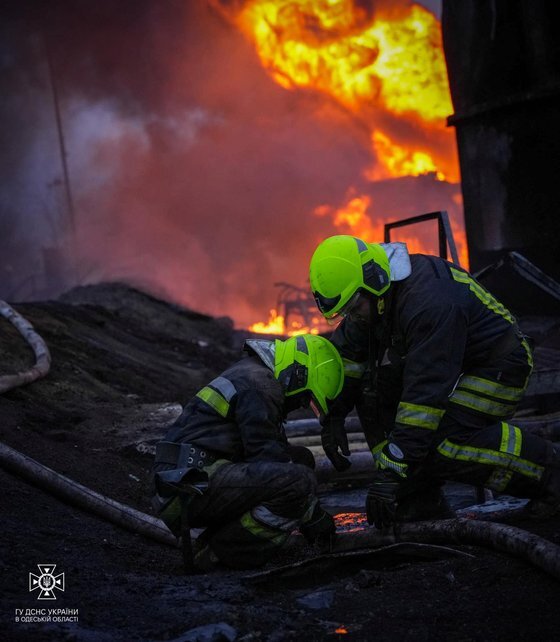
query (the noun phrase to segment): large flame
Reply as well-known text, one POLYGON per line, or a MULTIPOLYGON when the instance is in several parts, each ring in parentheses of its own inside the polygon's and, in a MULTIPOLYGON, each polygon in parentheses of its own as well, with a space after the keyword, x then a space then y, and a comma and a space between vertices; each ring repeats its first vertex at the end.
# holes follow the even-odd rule
POLYGON ((438 180, 445 180, 445 175, 437 167, 434 160, 428 150, 412 149, 396 143, 379 130, 375 130, 372 135, 372 144, 379 162, 366 172, 365 176, 371 180, 380 180, 396 176, 417 176, 429 173, 434 173, 438 180))
MULTIPOLYGON (((212 5, 238 27, 254 45, 263 66, 278 84, 289 90, 303 88, 317 92, 341 106, 359 122, 367 135, 373 161, 358 179, 365 183, 410 176, 429 176, 435 181, 459 182, 459 169, 453 132, 446 127, 445 119, 452 111, 439 22, 433 14, 422 6, 407 1, 377 4, 354 0, 208 0, 212 5)), ((337 232, 353 234, 371 242, 383 241, 386 214, 375 213, 373 198, 365 193, 367 189, 350 186, 345 204, 321 204, 312 212, 317 216, 328 217, 337 232)), ((285 319, 273 309, 267 323, 253 324, 251 331, 274 333, 279 330, 287 334, 310 329, 286 327, 285 319)), ((426 236, 411 229, 394 240, 406 241, 410 252, 431 252, 423 240, 426 236)), ((452 221, 462 264, 467 265, 467 252, 463 231, 452 221)))
POLYGON ((373 18, 352 0, 254 0, 247 3, 234 20, 242 31, 254 41, 263 64, 284 87, 311 87, 325 92, 354 111, 361 111, 371 100, 380 101, 391 111, 398 114, 416 114, 424 121, 440 121, 452 112, 441 45, 439 23, 432 13, 418 5, 414 5, 397 17, 384 19, 380 17, 373 18))
POLYGON ((452 133, 445 130, 445 117, 452 113, 439 22, 433 14, 419 5, 414 4, 374 15, 353 0, 250 0, 245 3, 225 6, 213 0, 213 4, 232 21, 254 44, 263 65, 278 83, 288 89, 303 87, 324 93, 364 120, 371 131, 372 148, 377 158, 376 168, 367 175, 373 179, 404 176, 433 172, 441 179, 458 180, 458 169, 452 133), (425 135, 432 135, 445 140, 446 151, 434 154, 426 143, 420 150, 415 143, 393 140, 392 134, 376 117, 380 111, 405 119, 425 135))

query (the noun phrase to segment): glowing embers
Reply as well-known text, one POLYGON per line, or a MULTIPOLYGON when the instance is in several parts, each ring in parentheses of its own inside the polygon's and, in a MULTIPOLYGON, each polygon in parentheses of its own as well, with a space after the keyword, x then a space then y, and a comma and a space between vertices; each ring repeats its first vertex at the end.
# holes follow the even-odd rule
POLYGON ((346 513, 339 513, 334 516, 336 527, 338 532, 353 532, 362 530, 368 526, 365 514, 356 512, 350 512, 346 513))

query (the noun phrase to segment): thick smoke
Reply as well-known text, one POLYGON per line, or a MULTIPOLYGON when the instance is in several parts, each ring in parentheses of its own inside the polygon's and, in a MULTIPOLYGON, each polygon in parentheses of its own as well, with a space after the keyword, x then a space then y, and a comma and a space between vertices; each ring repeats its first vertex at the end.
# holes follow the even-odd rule
MULTIPOLYGON (((120 279, 128 281, 200 311, 233 317, 238 327, 266 317, 276 298, 275 281, 305 285, 309 258, 318 240, 337 231, 329 217, 312 216, 318 204, 343 205, 350 185, 358 185, 365 169, 373 163, 368 130, 353 116, 313 92, 289 92, 276 85, 263 70, 250 44, 203 0, 154 2, 147 0, 51 0, 47 3, 18 3, 4 21, 1 33, 2 93, 2 188, 0 226, 0 296, 14 300, 56 295, 74 284, 120 279), (53 84, 58 94, 74 211, 68 209, 53 100, 53 84)), ((436 209, 454 210, 458 187, 423 178, 359 186, 370 190, 377 213, 399 217, 436 209)))

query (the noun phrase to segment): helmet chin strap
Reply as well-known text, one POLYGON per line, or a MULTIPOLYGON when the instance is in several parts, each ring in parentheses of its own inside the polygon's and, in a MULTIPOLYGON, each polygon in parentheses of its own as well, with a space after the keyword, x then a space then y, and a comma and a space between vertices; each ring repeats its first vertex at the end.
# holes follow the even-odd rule
POLYGON ((369 307, 370 315, 370 322, 373 324, 378 324, 382 322, 386 316, 391 305, 392 293, 392 287, 384 295, 380 296, 370 295, 369 307))
POLYGON ((360 323, 367 323, 373 325, 379 324, 382 320, 385 310, 385 297, 379 297, 370 293, 366 293, 367 301, 367 308, 364 309, 362 314, 358 313, 351 313, 347 316, 360 323))
POLYGON ((376 314, 374 297, 370 296, 370 321, 368 337, 369 368, 370 378, 369 387, 372 394, 376 389, 376 382, 375 369, 374 365, 377 357, 377 344, 375 336, 375 325, 373 320, 376 314))
POLYGON ((377 353, 379 347, 377 341, 376 334, 385 312, 385 298, 370 295, 369 300, 369 310, 370 316, 369 321, 368 344, 368 348, 370 367, 370 380, 369 384, 372 391, 375 390, 375 386, 374 365, 378 356, 377 353))
POLYGON ((286 414, 287 414, 302 407, 302 397, 303 393, 300 392, 293 395, 285 396, 285 400, 284 409, 286 414))

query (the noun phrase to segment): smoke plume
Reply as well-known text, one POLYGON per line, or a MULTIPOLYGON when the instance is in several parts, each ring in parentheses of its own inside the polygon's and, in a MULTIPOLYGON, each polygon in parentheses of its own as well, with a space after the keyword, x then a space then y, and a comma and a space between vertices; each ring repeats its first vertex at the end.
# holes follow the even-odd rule
POLYGON ((287 281, 303 287, 306 282, 309 257, 318 241, 337 231, 330 216, 312 215, 319 206, 341 207, 354 188, 371 195, 374 211, 384 218, 400 218, 436 209, 449 209, 459 230, 458 186, 429 176, 377 182, 366 181, 363 171, 375 164, 369 133, 361 119, 322 95, 306 90, 288 91, 274 82, 262 67, 251 44, 205 0, 153 2, 149 0, 54 0, 14 4, 0 28, 0 51, 3 70, 0 145, 3 188, 0 203, 0 296, 14 300, 56 295, 72 285, 109 280, 124 280, 194 309, 216 315, 229 315, 240 328, 265 317, 275 301, 274 281, 287 281), (54 97, 57 96, 70 190, 66 191, 54 97))

